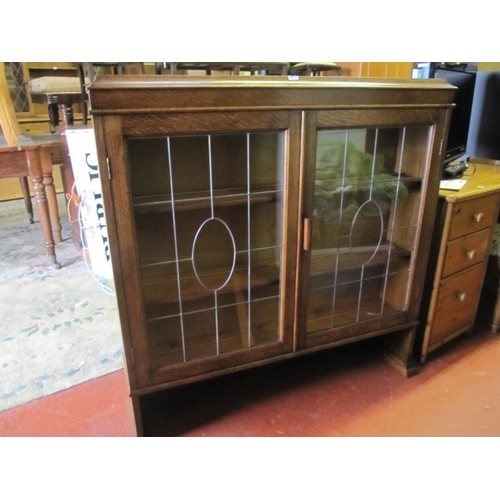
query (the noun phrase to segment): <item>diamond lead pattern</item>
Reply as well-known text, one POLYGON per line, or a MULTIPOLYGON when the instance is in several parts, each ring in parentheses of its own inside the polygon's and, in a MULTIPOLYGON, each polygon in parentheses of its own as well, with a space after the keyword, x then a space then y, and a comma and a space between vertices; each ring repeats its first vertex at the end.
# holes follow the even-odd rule
POLYGON ((8 84, 9 92, 16 113, 23 112, 29 112, 30 108, 25 77, 23 70, 22 63, 18 62, 11 62, 9 63, 5 63, 5 71, 8 84))

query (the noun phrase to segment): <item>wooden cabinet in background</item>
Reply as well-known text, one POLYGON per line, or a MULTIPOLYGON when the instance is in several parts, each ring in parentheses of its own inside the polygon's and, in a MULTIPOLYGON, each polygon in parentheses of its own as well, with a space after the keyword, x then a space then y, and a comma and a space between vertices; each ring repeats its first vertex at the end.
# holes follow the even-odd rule
MULTIPOLYGON (((411 78, 412 74, 413 62, 337 62, 341 68, 341 76, 361 77, 384 78, 411 78)), ((323 74, 327 75, 328 71, 323 74)), ((331 72, 332 76, 335 73, 331 72)))
POLYGON ((131 397, 138 434, 156 434, 150 423, 151 396, 167 389, 348 343, 376 337, 389 360, 408 376, 415 372, 412 351, 436 206, 442 159, 440 154, 453 100, 453 88, 441 80, 384 80, 310 78, 158 77, 106 77, 89 86, 131 397))
POLYGON ((421 326, 419 327, 417 349, 420 362, 424 363, 431 352, 459 335, 472 329, 476 316, 494 230, 498 217, 500 198, 500 184, 498 167, 470 163, 468 172, 472 173, 463 177, 468 183, 459 191, 440 190, 437 218, 421 313, 421 326))

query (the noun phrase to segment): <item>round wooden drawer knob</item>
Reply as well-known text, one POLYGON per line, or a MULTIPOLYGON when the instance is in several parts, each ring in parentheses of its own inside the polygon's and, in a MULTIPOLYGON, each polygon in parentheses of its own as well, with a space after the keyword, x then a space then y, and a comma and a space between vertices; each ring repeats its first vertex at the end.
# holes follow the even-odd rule
POLYGON ((473 215, 473 219, 477 222, 481 222, 484 218, 484 213, 477 213, 473 215))
POLYGON ((468 258, 472 260, 473 258, 474 260, 475 254, 475 250, 467 250, 465 253, 468 258))
POLYGON ((457 298, 462 302, 466 300, 467 298, 467 294, 464 292, 457 292, 457 298))

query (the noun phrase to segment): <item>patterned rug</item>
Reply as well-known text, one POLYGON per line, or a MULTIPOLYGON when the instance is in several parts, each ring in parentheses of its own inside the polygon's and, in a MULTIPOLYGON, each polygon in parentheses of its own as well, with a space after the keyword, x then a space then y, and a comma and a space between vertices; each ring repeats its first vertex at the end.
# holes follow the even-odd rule
POLYGON ((123 367, 123 350, 116 302, 112 283, 99 284, 89 272, 70 236, 70 225, 65 214, 64 199, 60 196, 59 201, 64 241, 56 245, 56 254, 62 268, 57 270, 52 267, 46 253, 40 226, 35 215, 35 224, 29 224, 23 200, 0 202, 0 412, 115 371, 123 367))

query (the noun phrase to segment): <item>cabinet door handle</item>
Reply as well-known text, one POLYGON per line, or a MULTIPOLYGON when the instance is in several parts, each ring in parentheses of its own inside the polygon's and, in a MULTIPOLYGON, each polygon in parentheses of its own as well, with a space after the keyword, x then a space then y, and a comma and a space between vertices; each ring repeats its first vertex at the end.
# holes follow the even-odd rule
POLYGON ((456 297, 462 302, 464 302, 467 298, 467 294, 464 292, 457 292, 456 297))
POLYGON ((474 259, 475 255, 475 250, 467 250, 466 249, 465 254, 470 260, 474 259))
POLYGON ((484 218, 484 213, 479 212, 481 213, 476 213, 473 215, 473 219, 477 222, 481 222, 484 218))
POLYGON ((312 229, 312 220, 308 218, 304 218, 303 227, 303 250, 305 251, 309 251, 311 247, 312 229))

